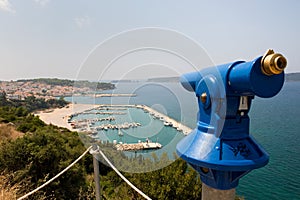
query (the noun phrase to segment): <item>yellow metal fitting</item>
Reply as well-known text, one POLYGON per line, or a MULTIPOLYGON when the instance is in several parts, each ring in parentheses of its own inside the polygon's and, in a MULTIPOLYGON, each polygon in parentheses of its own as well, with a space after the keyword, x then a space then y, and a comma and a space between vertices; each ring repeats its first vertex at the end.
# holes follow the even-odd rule
POLYGON ((261 65, 261 69, 264 74, 269 76, 279 74, 283 72, 287 65, 287 61, 285 57, 278 53, 274 53, 274 51, 270 49, 269 48, 263 57, 262 56, 261 65))
POLYGON ((202 103, 204 103, 202 104, 206 103, 207 99, 207 93, 202 93, 200 98, 202 103))

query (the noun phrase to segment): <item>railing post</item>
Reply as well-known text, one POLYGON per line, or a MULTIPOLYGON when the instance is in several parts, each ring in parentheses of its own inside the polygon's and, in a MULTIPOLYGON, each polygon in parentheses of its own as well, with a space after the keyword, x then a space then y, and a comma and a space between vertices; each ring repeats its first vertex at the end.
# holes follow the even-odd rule
POLYGON ((97 154, 99 154, 99 146, 95 145, 93 145, 93 147, 90 151, 91 155, 92 153, 93 159, 94 174, 95 188, 96 200, 101 200, 100 183, 99 165, 99 161, 97 159, 97 154))

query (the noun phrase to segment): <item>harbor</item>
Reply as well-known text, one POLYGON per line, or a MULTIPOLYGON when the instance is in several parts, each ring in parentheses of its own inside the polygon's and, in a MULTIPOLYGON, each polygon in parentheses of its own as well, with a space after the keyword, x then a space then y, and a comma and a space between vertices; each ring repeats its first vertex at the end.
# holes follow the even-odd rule
MULTIPOLYGON (((156 134, 162 131, 164 135, 170 134, 168 130, 173 129, 172 134, 180 133, 185 136, 193 130, 172 118, 146 105, 134 104, 122 104, 118 105, 100 104, 102 105, 97 105, 90 109, 75 113, 66 117, 69 123, 74 131, 82 132, 87 134, 94 138, 101 137, 98 139, 105 142, 109 138, 109 142, 113 143, 116 149, 122 151, 129 151, 150 150, 161 149, 163 146, 157 138, 156 134), (143 122, 137 117, 136 121, 131 118, 125 118, 131 112, 138 112, 149 120, 147 123, 143 122), (124 139, 131 133, 134 133, 136 138, 135 142, 132 140, 128 140, 124 139), (119 112, 123 113, 124 117, 120 118, 119 112), (105 118, 106 111, 110 113, 105 118), (152 127, 154 122, 156 124, 156 128, 152 127), (141 134, 146 131, 144 130, 147 129, 148 133, 141 134), (156 142, 152 142, 151 139, 156 140, 156 142), (157 127, 160 123, 159 128, 157 127), (152 138, 147 139, 152 136, 152 138), (141 142, 146 139, 146 141, 141 142), (98 115, 102 116, 97 117, 98 115)), ((160 138, 164 138, 161 135, 160 138)))
MULTIPOLYGON (((103 104, 99 105, 93 109, 86 110, 82 112, 75 113, 67 117, 69 123, 71 123, 72 128, 78 131, 83 131, 90 127, 90 126, 97 121, 102 121, 107 120, 112 121, 116 120, 114 115, 120 115, 120 114, 124 115, 127 113, 123 112, 92 112, 92 110, 123 110, 129 108, 133 108, 142 109, 145 113, 149 113, 153 118, 153 119, 157 119, 163 122, 164 126, 168 126, 172 127, 178 131, 183 133, 184 135, 188 135, 192 130, 192 129, 179 122, 172 118, 166 115, 161 113, 156 110, 145 105, 136 105, 138 104, 133 105, 127 104, 129 105, 113 105, 103 104), (99 118, 92 119, 76 120, 72 121, 72 118, 82 114, 91 114, 98 115, 96 114, 107 115, 111 115, 110 117, 97 119, 99 118)), ((94 129, 102 130, 115 129, 122 128, 120 129, 125 129, 133 127, 141 126, 141 124, 137 122, 125 122, 122 124, 110 124, 110 123, 102 125, 99 127, 94 127, 94 129)))

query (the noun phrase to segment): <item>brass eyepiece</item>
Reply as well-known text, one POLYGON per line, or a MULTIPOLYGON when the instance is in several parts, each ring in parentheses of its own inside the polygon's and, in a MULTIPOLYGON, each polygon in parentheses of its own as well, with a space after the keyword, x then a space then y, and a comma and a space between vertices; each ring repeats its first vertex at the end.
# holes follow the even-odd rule
POLYGON ((202 103, 205 104, 207 100, 207 93, 202 93, 200 98, 202 103))
POLYGON ((282 55, 278 53, 274 53, 274 51, 270 49, 268 49, 261 61, 261 69, 264 74, 269 76, 282 73, 286 67, 287 66, 287 62, 286 58, 282 55))

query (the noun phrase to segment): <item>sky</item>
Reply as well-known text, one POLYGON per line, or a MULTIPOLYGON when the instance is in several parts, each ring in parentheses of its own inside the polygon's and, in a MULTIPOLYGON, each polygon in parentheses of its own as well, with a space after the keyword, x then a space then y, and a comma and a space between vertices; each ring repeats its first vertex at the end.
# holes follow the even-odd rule
POLYGON ((197 66, 199 70, 206 67, 241 60, 249 61, 264 54, 267 49, 271 48, 285 56, 288 60, 287 73, 300 72, 300 58, 299 54, 300 40, 300 1, 294 0, 281 1, 273 0, 262 0, 244 1, 236 0, 220 1, 212 0, 208 1, 194 0, 183 1, 177 0, 108 0, 0 0, 0 80, 12 80, 47 77, 51 78, 82 79, 109 79, 132 78, 140 79, 152 77, 174 76, 193 70, 197 66))

